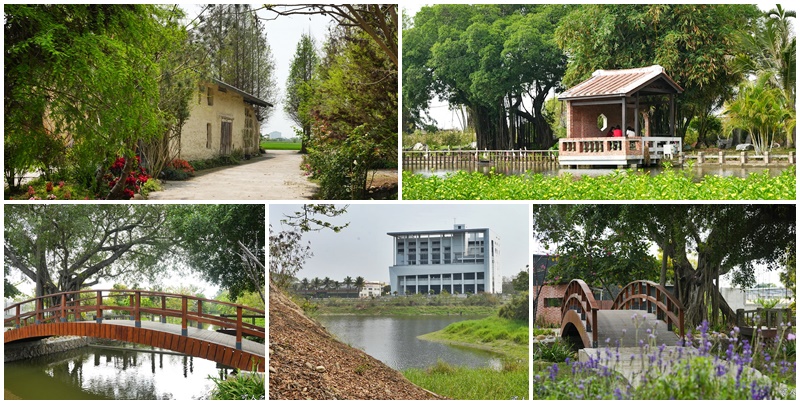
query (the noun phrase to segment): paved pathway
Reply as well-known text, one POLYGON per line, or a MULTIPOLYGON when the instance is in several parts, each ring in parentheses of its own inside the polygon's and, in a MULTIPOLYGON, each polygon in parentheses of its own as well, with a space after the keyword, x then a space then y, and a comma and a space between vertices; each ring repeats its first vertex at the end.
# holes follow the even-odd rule
POLYGON ((318 187, 307 179, 299 168, 302 162, 302 156, 295 151, 289 150, 269 150, 265 157, 259 157, 236 166, 225 167, 208 171, 186 181, 167 181, 163 191, 154 192, 149 195, 149 200, 300 200, 311 199, 318 187))

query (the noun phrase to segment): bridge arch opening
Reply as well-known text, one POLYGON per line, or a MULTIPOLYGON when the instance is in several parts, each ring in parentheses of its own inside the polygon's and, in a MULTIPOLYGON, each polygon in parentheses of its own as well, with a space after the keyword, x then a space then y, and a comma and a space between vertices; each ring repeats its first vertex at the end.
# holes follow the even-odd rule
POLYGON ((571 346, 573 350, 579 350, 585 348, 581 334, 577 327, 573 323, 568 323, 563 327, 561 335, 562 339, 566 342, 571 346))

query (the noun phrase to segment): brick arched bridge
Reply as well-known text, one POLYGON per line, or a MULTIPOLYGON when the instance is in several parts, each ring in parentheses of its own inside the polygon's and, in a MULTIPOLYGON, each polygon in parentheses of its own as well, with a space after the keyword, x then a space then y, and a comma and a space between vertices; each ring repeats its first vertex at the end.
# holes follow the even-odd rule
POLYGON ((144 344, 214 361, 227 366, 250 371, 254 366, 262 372, 265 368, 265 344, 241 338, 245 335, 265 338, 265 327, 247 323, 246 319, 264 318, 265 311, 228 302, 224 302, 184 295, 140 290, 91 290, 76 292, 65 292, 38 297, 6 307, 4 343, 55 336, 81 336, 102 338, 144 344), (212 306, 232 308, 236 315, 216 315, 209 312, 212 306), (215 326, 218 330, 210 330, 207 326, 215 326))
POLYGON ((614 346, 618 341, 621 347, 637 347, 640 340, 653 345, 665 344, 674 346, 684 335, 684 310, 679 301, 660 285, 650 281, 639 280, 630 283, 623 288, 608 309, 601 309, 601 304, 595 300, 591 290, 583 280, 576 279, 569 283, 565 292, 562 308, 561 336, 579 348, 596 348, 607 340, 614 346), (648 341, 647 329, 654 331, 655 341, 648 341))

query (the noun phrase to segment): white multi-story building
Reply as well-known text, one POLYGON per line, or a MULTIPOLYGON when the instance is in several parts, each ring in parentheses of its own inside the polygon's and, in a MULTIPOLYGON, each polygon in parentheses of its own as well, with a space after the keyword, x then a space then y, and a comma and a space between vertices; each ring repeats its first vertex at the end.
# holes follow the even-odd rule
POLYGON ((468 229, 462 224, 456 224, 452 230, 401 232, 388 233, 393 239, 394 260, 390 270, 390 281, 392 293, 397 292, 397 295, 439 293, 443 291, 453 294, 480 293, 502 293, 502 282, 499 270, 499 239, 489 228, 468 229))
POLYGON ((359 291, 359 298, 377 297, 381 296, 382 290, 385 284, 382 282, 373 281, 369 281, 364 283, 364 287, 359 291))

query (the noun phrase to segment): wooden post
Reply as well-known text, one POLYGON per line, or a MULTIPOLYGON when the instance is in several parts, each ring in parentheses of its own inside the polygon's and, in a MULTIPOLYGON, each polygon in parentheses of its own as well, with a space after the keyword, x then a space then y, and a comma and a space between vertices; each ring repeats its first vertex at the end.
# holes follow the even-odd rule
POLYGON ((723 151, 719 151, 718 154, 719 164, 721 165, 725 163, 725 152, 723 151))
POLYGON ((769 164, 770 162, 770 153, 767 151, 765 151, 763 157, 764 155, 764 162, 765 164, 769 164))
POLYGON ((97 291, 96 294, 96 319, 95 319, 98 324, 102 323, 103 315, 101 307, 102 307, 102 291, 97 291))
POLYGON ((592 314, 591 312, 592 320, 592 342, 593 348, 597 348, 598 346, 599 332, 597 324, 597 314, 598 310, 595 306, 591 308, 592 314))
POLYGON ((198 329, 202 329, 203 325, 200 319, 201 317, 202 319, 202 302, 203 301, 199 300, 197 302, 197 310, 198 316, 197 327, 198 329))
POLYGON ((61 295, 60 313, 60 317, 59 321, 61 322, 65 322, 66 320, 66 293, 65 293, 61 295))
POLYGON ((21 312, 20 314, 21 309, 21 305, 17 303, 16 308, 16 317, 15 324, 17 329, 20 328, 20 318, 21 312))
POLYGON ((747 163, 747 154, 745 151, 741 151, 743 152, 740 152, 740 164, 743 165, 747 163))
POLYGON ((697 158, 698 164, 704 164, 704 152, 698 152, 697 158))
POLYGON ((141 306, 141 291, 136 291, 135 294, 134 317, 135 325, 136 329, 141 327, 141 314, 140 310, 141 306))
POLYGON ((129 295, 129 320, 135 320, 135 294, 131 294, 133 295, 129 295))
POLYGON ((237 306, 237 311, 236 334, 236 349, 241 351, 242 347, 242 306, 237 306))
POLYGON ((795 162, 795 152, 789 152, 788 157, 788 163, 790 164, 794 164, 795 162))
POLYGON ((166 312, 165 314, 166 308, 166 296, 161 295, 161 307, 162 311, 161 316, 161 323, 166 323, 166 312))
POLYGON ((182 296, 181 321, 181 335, 184 336, 188 336, 187 325, 187 296, 182 296))

